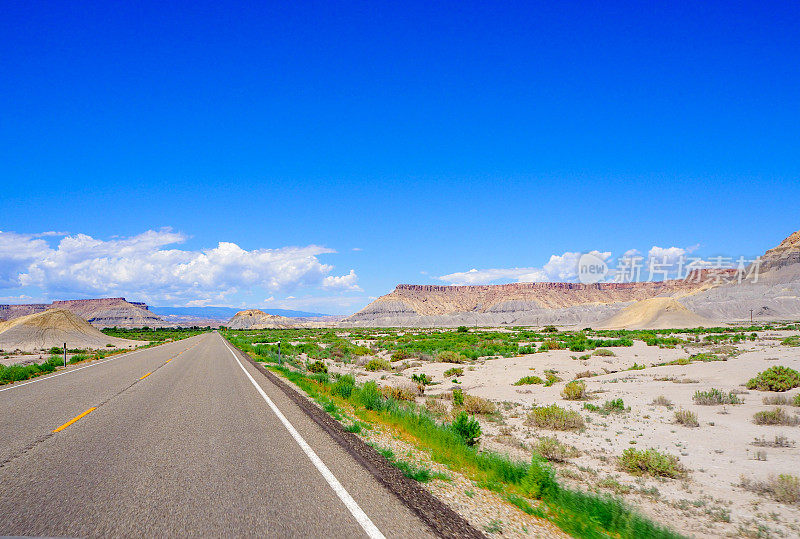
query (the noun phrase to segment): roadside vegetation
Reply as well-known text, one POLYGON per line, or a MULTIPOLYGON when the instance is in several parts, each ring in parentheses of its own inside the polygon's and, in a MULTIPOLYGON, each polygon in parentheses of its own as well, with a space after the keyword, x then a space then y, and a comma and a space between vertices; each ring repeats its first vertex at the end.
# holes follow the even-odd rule
MULTIPOLYGON (((346 340, 330 330, 285 330, 281 333, 269 332, 228 331, 224 334, 232 343, 299 387, 334 417, 340 419, 348 430, 359 431, 375 424, 386 426, 430 455, 431 459, 486 486, 525 512, 551 520, 564 530, 578 537, 678 537, 678 535, 640 515, 617 499, 564 487, 556 481, 554 471, 546 461, 570 458, 574 450, 551 438, 543 438, 538 447, 544 455, 535 457, 530 461, 521 461, 480 448, 481 426, 476 417, 490 417, 497 412, 493 402, 456 390, 449 394, 453 404, 453 413, 444 414, 435 412, 437 399, 428 399, 427 407, 396 396, 372 381, 357 383, 353 376, 310 372, 299 356, 301 349, 308 360, 335 356, 341 359, 356 360, 355 347, 364 342, 351 333, 346 340), (282 362, 278 363, 277 340, 282 342, 282 362), (324 341, 328 346, 318 346, 324 341)), ((584 427, 580 413, 554 406, 532 410, 528 420, 545 428, 567 430, 584 427)), ((438 358, 442 350, 436 348, 450 339, 422 339, 423 344, 391 333, 402 342, 400 350, 389 345, 389 336, 381 344, 372 343, 368 350, 386 350, 393 355, 426 353, 438 358)), ((474 334, 455 330, 446 332, 462 345, 451 351, 469 359, 488 350, 505 352, 503 343, 487 344, 474 334)), ((428 476, 412 463, 401 464, 393 454, 385 453, 386 457, 410 477, 424 482, 428 476)))

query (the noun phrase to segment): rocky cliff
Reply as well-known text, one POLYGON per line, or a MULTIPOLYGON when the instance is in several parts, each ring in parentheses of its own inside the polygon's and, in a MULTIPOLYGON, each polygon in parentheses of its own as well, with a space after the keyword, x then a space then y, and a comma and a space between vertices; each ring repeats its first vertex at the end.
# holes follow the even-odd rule
POLYGON ((146 304, 129 302, 124 298, 101 298, 99 299, 67 300, 57 300, 50 304, 0 305, 0 318, 11 320, 19 317, 43 312, 53 308, 66 310, 86 320, 95 327, 141 327, 145 326, 158 327, 168 325, 163 319, 148 310, 146 304))
MULTIPOLYGON (((725 284, 726 279, 715 279, 712 272, 699 270, 686 279, 655 282, 582 284, 578 283, 520 283, 476 286, 398 285, 394 291, 379 298, 342 322, 342 326, 418 326, 493 325, 595 324, 608 319, 633 303, 657 297, 673 298, 703 316, 717 320, 749 320, 750 309, 761 312, 761 319, 800 318, 800 231, 793 234, 776 247, 766 252, 762 260, 760 281, 745 280, 741 283, 725 284)), ((728 278, 733 270, 722 270, 715 273, 728 278)))

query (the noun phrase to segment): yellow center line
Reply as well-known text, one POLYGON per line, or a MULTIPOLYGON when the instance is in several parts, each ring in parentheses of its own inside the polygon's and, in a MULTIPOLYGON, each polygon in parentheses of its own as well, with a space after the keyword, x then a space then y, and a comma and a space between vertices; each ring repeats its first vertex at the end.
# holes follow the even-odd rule
POLYGON ((151 374, 152 374, 152 372, 148 372, 148 373, 144 375, 139 379, 142 380, 151 374))
POLYGON ((56 433, 64 429, 77 421, 90 413, 96 409, 96 407, 92 407, 74 418, 55 429, 51 432, 56 433))

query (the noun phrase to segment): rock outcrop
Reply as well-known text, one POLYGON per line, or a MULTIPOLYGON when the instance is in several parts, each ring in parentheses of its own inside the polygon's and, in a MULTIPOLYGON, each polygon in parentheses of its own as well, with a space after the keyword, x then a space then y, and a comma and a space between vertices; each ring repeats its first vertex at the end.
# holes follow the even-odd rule
POLYGON ((751 308, 754 320, 800 319, 800 231, 793 234, 763 256, 758 277, 750 276, 741 281, 730 278, 736 274, 735 270, 705 270, 693 272, 687 279, 652 282, 583 284, 579 283, 517 283, 501 285, 462 286, 419 285, 401 284, 394 291, 379 298, 342 322, 341 326, 404 326, 417 327, 471 325, 489 326, 506 325, 595 325, 606 321, 630 305, 652 298, 672 298, 696 314, 700 323, 749 320, 751 308))
POLYGON ((11 320, 22 316, 39 313, 53 308, 66 310, 86 320, 96 327, 159 327, 167 325, 166 321, 162 318, 149 311, 146 304, 137 302, 129 302, 124 298, 109 298, 74 300, 61 300, 48 304, 6 305, 0 305, 0 318, 11 320))
POLYGON ((109 349, 109 345, 119 348, 128 348, 147 343, 107 336, 83 319, 66 309, 50 309, 43 312, 31 314, 0 323, 0 349, 7 351, 21 350, 28 351, 46 350, 52 347, 61 347, 65 342, 69 348, 109 349))
POLYGON ((256 309, 250 309, 237 312, 226 325, 229 329, 271 329, 290 328, 295 327, 295 322, 293 319, 276 315, 272 315, 256 309))

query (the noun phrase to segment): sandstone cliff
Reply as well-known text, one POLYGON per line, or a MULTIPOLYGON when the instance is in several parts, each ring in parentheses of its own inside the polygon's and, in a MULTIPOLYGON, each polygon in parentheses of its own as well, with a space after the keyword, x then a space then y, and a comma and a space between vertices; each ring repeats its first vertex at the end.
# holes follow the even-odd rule
POLYGON ((67 310, 86 320, 95 327, 159 327, 168 325, 163 319, 148 310, 146 304, 129 302, 124 298, 101 298, 99 299, 69 300, 55 301, 51 304, 4 305, 0 305, 0 318, 11 320, 26 315, 40 313, 52 308, 67 310))
POLYGON ((702 317, 720 321, 749 320, 750 309, 754 309, 754 317, 762 320, 800 318, 800 230, 764 254, 759 281, 728 284, 710 278, 707 271, 698 272, 688 279, 653 282, 582 284, 578 283, 520 283, 476 286, 398 285, 394 291, 379 298, 342 322, 342 326, 410 326, 414 327, 470 325, 492 326, 496 325, 595 324, 605 321, 633 303, 657 297, 673 298, 702 317))

